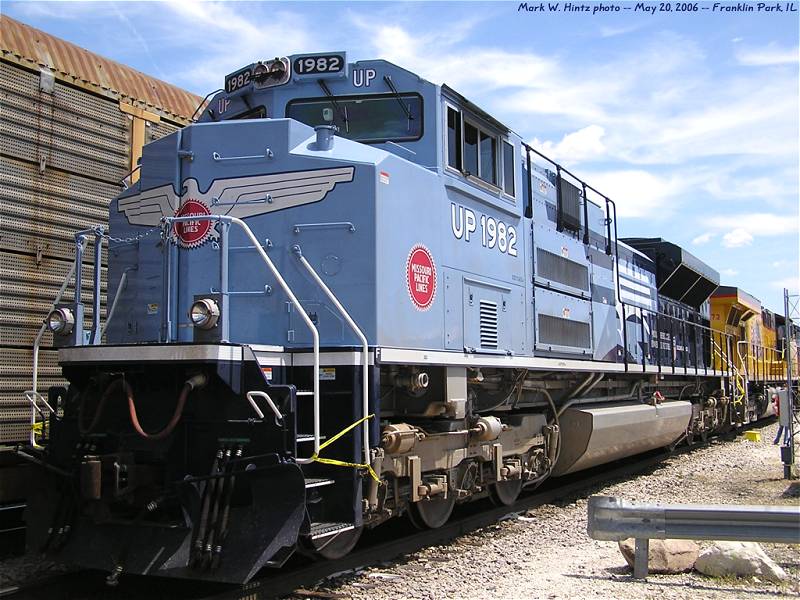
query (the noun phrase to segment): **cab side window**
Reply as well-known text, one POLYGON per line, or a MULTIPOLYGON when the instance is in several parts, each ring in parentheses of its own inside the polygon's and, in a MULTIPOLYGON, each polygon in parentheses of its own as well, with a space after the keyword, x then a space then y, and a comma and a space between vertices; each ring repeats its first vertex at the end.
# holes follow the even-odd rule
POLYGON ((446 109, 447 145, 447 166, 458 171, 466 177, 475 177, 492 186, 498 188, 508 195, 513 197, 515 192, 514 179, 514 146, 483 127, 465 117, 461 111, 448 105, 446 109))
POLYGON ((447 111, 447 142, 448 146, 447 149, 448 165, 455 169, 461 170, 461 116, 459 112, 448 106, 447 111))
POLYGON ((503 188, 506 194, 513 196, 515 192, 514 181, 514 148, 509 142, 503 141, 503 188))

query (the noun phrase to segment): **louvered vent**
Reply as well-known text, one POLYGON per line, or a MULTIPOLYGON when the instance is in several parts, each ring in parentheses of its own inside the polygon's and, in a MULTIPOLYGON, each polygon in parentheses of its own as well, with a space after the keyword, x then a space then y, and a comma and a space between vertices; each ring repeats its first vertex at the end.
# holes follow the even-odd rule
POLYGON ((581 225, 581 210, 582 194, 581 190, 574 185, 562 178, 560 181, 560 199, 562 208, 561 223, 564 229, 579 232, 581 225))
POLYGON ((590 348, 591 344, 589 323, 585 322, 561 318, 543 314, 538 314, 539 340, 539 344, 553 345, 584 348, 590 348))
POLYGON ((537 272, 540 277, 567 285, 571 287, 588 291, 588 269, 586 266, 541 248, 537 248, 537 272))
POLYGON ((480 342, 482 348, 498 349, 498 307, 497 303, 485 300, 480 300, 480 342))

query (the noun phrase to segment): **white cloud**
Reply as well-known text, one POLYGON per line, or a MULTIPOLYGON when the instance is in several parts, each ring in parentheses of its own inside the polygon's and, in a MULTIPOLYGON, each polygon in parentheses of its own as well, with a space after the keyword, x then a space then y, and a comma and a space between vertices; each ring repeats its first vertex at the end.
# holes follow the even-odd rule
POLYGON ((13 2, 14 9, 18 14, 26 19, 31 19, 41 18, 65 20, 81 20, 89 16, 96 15, 98 9, 95 1, 77 1, 69 2, 69 7, 68 11, 62 3, 50 2, 35 2, 31 1, 19 2, 20 1, 13 2))
MULTIPOLYGON (((535 76, 522 81, 509 77, 503 67, 504 92, 496 103, 498 110, 559 122, 573 132, 595 125, 604 129, 603 143, 605 158, 637 165, 680 164, 700 158, 753 156, 780 162, 797 156, 798 106, 796 73, 787 72, 785 77, 776 77, 770 72, 752 71, 747 77, 728 72, 709 63, 697 43, 683 36, 662 32, 635 52, 602 63, 588 59, 580 63, 567 64, 559 55, 540 55, 536 57, 540 68, 535 76)), ((542 145, 558 146, 558 141, 540 137, 542 145)), ((529 119, 534 128, 539 122, 529 119)), ((792 184, 796 191, 796 177, 792 184)))
POLYGON ((775 235, 791 233, 798 230, 798 220, 797 215, 779 215, 768 213, 745 213, 713 217, 708 220, 708 224, 719 229, 734 228, 739 229, 753 235, 775 235))
POLYGON ((723 235, 722 242, 723 246, 730 248, 742 247, 751 244, 753 240, 753 236, 749 232, 742 228, 737 228, 723 235))
POLYGON ((694 245, 702 245, 708 243, 715 235, 711 232, 706 232, 694 238, 691 243, 694 245))
POLYGON ((762 199, 770 202, 793 194, 797 188, 792 182, 790 175, 784 178, 761 176, 750 177, 740 175, 736 172, 743 165, 734 165, 729 168, 724 168, 708 173, 708 182, 702 185, 703 189, 715 197, 721 199, 734 199, 751 201, 755 199, 762 199))
POLYGON ((602 140, 606 130, 598 125, 589 125, 589 126, 565 135, 560 142, 555 143, 548 141, 543 142, 535 138, 530 144, 554 159, 572 163, 599 158, 607 152, 602 140))
POLYGON ((781 260, 772 261, 771 266, 774 268, 782 268, 797 264, 796 262, 788 260, 781 259, 781 260))
POLYGON ((193 89, 210 91, 222 84, 224 75, 255 61, 302 52, 313 52, 327 49, 319 47, 320 39, 312 35, 305 19, 276 5, 270 7, 268 23, 262 14, 256 18, 241 9, 246 3, 228 2, 196 2, 185 0, 175 0, 156 5, 168 11, 169 18, 159 20, 160 26, 175 36, 186 36, 186 47, 202 47, 202 51, 196 59, 186 61, 186 68, 175 73, 172 80, 180 85, 191 85, 193 89), (180 28, 175 27, 176 22, 180 22, 180 28))
POLYGON ((680 178, 664 178, 642 170, 618 170, 581 173, 593 186, 616 202, 618 217, 623 218, 643 217, 652 218, 656 215, 663 217, 667 216, 673 211, 667 199, 679 194, 684 187, 685 181, 680 178))
POLYGON ((615 27, 611 26, 604 26, 600 28, 600 34, 602 38, 614 37, 636 31, 642 28, 641 21, 640 23, 624 26, 615 27))
POLYGON ((720 273, 724 275, 733 277, 739 274, 739 271, 735 269, 731 268, 726 268, 721 270, 720 269, 720 273))
POLYGON ((800 292, 800 276, 794 275, 796 276, 781 279, 773 281, 770 284, 772 288, 781 290, 784 289, 788 289, 791 294, 796 294, 800 292))
POLYGON ((739 63, 746 66, 764 66, 781 65, 797 63, 800 58, 800 48, 796 46, 788 48, 782 48, 773 43, 764 47, 758 48, 744 48, 736 53, 736 58, 739 63))

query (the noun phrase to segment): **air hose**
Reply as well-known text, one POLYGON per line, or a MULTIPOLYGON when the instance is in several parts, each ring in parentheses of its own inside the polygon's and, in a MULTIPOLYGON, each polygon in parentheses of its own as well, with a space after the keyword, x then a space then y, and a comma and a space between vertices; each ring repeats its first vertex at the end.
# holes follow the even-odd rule
POLYGON ((164 428, 153 434, 144 431, 139 421, 132 387, 123 377, 114 380, 107 386, 101 398, 91 424, 87 428, 83 428, 83 407, 85 400, 82 400, 79 410, 78 426, 81 434, 85 435, 93 431, 101 417, 108 399, 120 386, 128 401, 129 415, 133 426, 137 433, 145 439, 156 440, 164 439, 171 434, 181 417, 189 394, 194 390, 204 386, 207 382, 207 377, 203 374, 198 374, 188 379, 184 384, 178 399, 175 410, 170 420, 164 428))
POLYGON ((163 439, 171 434, 181 417, 188 395, 195 389, 204 386, 208 380, 204 374, 198 374, 187 380, 184 385, 179 396, 173 416, 164 428, 156 433, 151 434, 144 431, 139 422, 132 387, 123 379, 116 380, 122 382, 128 401, 131 422, 134 428, 140 436, 146 439, 155 440, 163 439))

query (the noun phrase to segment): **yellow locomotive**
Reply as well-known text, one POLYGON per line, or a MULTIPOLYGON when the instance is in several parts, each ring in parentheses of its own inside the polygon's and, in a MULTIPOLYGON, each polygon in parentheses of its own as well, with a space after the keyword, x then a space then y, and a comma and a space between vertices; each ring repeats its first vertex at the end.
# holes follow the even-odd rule
POLYGON ((743 383, 764 383, 785 378, 787 352, 792 351, 794 378, 798 374, 797 353, 797 344, 795 336, 789 336, 791 341, 786 348, 785 319, 762 306, 760 301, 740 288, 728 286, 719 286, 710 299, 710 311, 712 335, 712 351, 714 368, 724 370, 729 357, 734 367, 736 377, 743 383))

